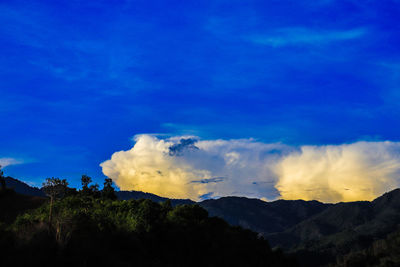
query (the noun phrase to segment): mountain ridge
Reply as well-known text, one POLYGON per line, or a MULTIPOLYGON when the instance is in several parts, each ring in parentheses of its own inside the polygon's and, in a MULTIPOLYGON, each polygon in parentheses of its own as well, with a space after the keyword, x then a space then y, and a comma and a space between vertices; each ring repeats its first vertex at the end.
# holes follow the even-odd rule
MULTIPOLYGON (((173 206, 184 204, 197 204, 205 209, 211 217, 220 217, 233 226, 240 226, 257 232, 266 239, 272 247, 278 247, 300 259, 300 263, 304 266, 322 266, 335 262, 346 262, 345 258, 354 259, 355 255, 372 255, 379 258, 370 250, 380 244, 380 240, 386 240, 388 235, 400 236, 400 189, 394 189, 371 201, 341 202, 335 204, 316 201, 292 200, 279 200, 268 202, 262 200, 233 196, 204 200, 200 202, 196 202, 186 199, 169 199, 152 194, 138 191, 116 191, 118 198, 122 200, 135 199, 149 199, 156 202, 163 202, 169 200, 173 206)), ((39 188, 33 188, 19 180, 7 177, 6 182, 9 187, 13 187, 16 192, 22 194, 28 194, 22 201, 31 202, 29 194, 43 194, 39 188)), ((35 206, 46 200, 39 196, 34 196, 40 198, 35 200, 35 206)), ((389 255, 394 255, 392 250, 383 248, 380 249, 389 255)), ((387 242, 396 243, 389 238, 387 242)), ((30 203, 24 203, 28 209, 30 203)))

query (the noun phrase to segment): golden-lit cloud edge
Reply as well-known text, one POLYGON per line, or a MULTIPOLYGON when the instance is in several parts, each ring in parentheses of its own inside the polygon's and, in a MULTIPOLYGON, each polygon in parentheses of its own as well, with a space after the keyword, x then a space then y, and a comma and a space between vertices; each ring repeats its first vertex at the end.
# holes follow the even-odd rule
POLYGON ((264 143, 253 139, 213 140, 204 140, 191 136, 177 136, 169 138, 160 138, 156 136, 143 134, 135 136, 135 144, 130 150, 115 152, 110 159, 101 164, 103 173, 112 179, 121 190, 135 190, 147 192, 170 198, 189 198, 195 200, 232 195, 272 200, 277 198, 290 199, 318 200, 324 202, 371 200, 382 194, 399 186, 400 176, 400 143, 387 141, 383 142, 357 142, 349 144, 318 146, 305 146, 297 147, 276 143, 264 143))

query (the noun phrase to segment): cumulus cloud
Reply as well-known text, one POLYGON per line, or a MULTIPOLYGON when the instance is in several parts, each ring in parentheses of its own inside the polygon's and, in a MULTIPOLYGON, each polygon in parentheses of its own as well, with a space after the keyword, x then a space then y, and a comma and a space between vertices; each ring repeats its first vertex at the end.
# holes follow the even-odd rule
POLYGON ((138 190, 172 198, 189 198, 194 200, 231 195, 254 197, 266 200, 279 198, 288 199, 315 199, 326 202, 370 200, 385 192, 398 187, 400 179, 400 143, 392 142, 359 142, 350 144, 323 146, 307 146, 295 147, 277 143, 268 144, 251 139, 221 140, 204 140, 191 136, 180 136, 162 139, 152 135, 137 135, 135 139, 135 144, 130 150, 115 152, 109 160, 101 164, 104 174, 112 179, 123 190, 138 190))
POLYGON ((275 168, 279 180, 275 186, 280 192, 283 199, 292 199, 301 198, 307 200, 316 199, 327 202, 371 200, 384 193, 399 186, 400 176, 400 143, 388 142, 357 142, 357 143, 334 146, 303 146, 300 151, 291 154, 283 158, 275 168))
POLYGON ((199 199, 203 196, 214 197, 230 195, 243 195, 253 197, 274 197, 278 195, 272 185, 276 182, 276 178, 269 166, 276 160, 289 148, 281 144, 266 144, 249 139, 231 140, 199 140, 194 137, 177 137, 162 139, 149 135, 140 135, 135 137, 136 142, 132 149, 114 153, 110 160, 103 162, 101 166, 105 175, 113 179, 116 184, 123 190, 138 190, 148 192, 167 197, 199 199))

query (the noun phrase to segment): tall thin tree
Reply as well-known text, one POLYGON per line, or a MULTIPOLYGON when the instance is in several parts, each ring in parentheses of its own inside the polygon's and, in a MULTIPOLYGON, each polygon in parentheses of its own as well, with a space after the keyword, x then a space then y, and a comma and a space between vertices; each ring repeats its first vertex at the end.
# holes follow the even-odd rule
POLYGON ((6 184, 5 180, 4 173, 2 170, 2 166, 0 164, 0 183, 1 189, 3 192, 6 188, 6 184))
POLYGON ((53 178, 46 178, 46 181, 42 184, 42 189, 48 197, 50 197, 49 218, 49 222, 48 220, 49 226, 49 230, 52 220, 52 214, 53 204, 55 199, 64 196, 67 190, 68 184, 68 183, 65 179, 61 180, 62 179, 51 177, 53 178))
POLYGON ((89 184, 92 182, 92 178, 85 174, 83 175, 82 175, 81 179, 82 189, 82 193, 87 194, 91 193, 90 192, 89 184))

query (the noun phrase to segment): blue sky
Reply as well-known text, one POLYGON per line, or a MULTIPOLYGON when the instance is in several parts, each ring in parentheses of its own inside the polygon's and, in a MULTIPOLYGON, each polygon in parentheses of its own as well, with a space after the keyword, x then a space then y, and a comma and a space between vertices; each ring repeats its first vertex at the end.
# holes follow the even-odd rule
POLYGON ((40 185, 44 178, 51 176, 67 178, 72 185, 78 185, 81 174, 86 173, 100 183, 104 177, 98 164, 110 158, 115 151, 130 149, 133 135, 144 133, 158 133, 170 136, 191 134, 206 139, 221 139, 254 138, 268 143, 279 142, 293 146, 308 145, 343 144, 363 140, 368 141, 399 140, 400 96, 400 1, 325 0, 233 1, 29 1, 12 0, 0 2, 0 113, 1 117, 0 146, 0 158, 14 158, 22 163, 6 167, 6 174, 40 185))

